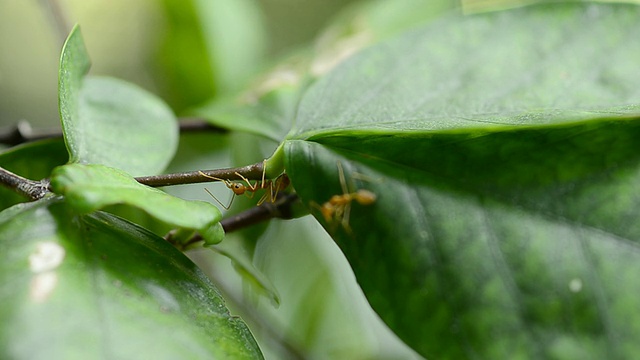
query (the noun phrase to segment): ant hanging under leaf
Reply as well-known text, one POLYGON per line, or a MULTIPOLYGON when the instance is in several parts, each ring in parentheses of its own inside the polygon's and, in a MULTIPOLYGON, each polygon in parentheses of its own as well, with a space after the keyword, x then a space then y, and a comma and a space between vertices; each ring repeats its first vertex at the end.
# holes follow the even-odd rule
POLYGON ((337 164, 340 183, 343 193, 339 195, 334 195, 327 201, 321 205, 311 201, 311 205, 319 210, 326 222, 329 224, 341 222, 344 229, 349 233, 351 232, 349 221, 351 206, 353 200, 361 205, 371 205, 376 201, 377 195, 370 191, 365 189, 360 189, 354 192, 350 192, 347 187, 344 171, 340 162, 337 163, 337 164))
POLYGON ((265 180, 266 164, 263 168, 262 180, 258 180, 253 184, 244 176, 236 171, 235 174, 247 184, 240 182, 233 182, 227 179, 223 179, 207 175, 200 171, 200 174, 205 177, 215 180, 223 182, 233 193, 230 203, 226 206, 219 201, 208 189, 204 188, 219 204, 227 210, 230 208, 236 195, 245 195, 250 198, 253 198, 256 192, 264 189, 268 189, 259 200, 257 203, 258 206, 267 201, 273 203, 275 202, 279 192, 287 188, 290 184, 290 180, 284 172, 274 180, 268 179, 265 180))

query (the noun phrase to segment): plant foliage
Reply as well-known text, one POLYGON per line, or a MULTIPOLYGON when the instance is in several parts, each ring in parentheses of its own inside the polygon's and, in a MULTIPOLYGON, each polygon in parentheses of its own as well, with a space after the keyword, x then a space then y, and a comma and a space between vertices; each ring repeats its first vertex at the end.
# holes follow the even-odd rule
MULTIPOLYGON (((640 288, 637 280, 640 198, 636 185, 640 182, 640 69, 640 7, 627 4, 549 4, 476 15, 438 14, 452 5, 443 1, 411 11, 385 2, 370 2, 362 18, 366 24, 341 39, 337 35, 329 48, 287 60, 269 74, 235 96, 226 93, 191 111, 233 131, 254 133, 280 145, 267 163, 269 177, 284 168, 307 212, 311 213, 340 246, 371 306, 397 336, 420 355, 429 358, 630 358, 640 352, 636 322, 640 288)), ((60 67, 59 104, 69 165, 61 155, 36 160, 32 176, 50 176, 53 195, 33 203, 13 205, 17 200, 8 197, 0 214, 1 286, 3 355, 14 358, 73 357, 83 351, 71 345, 78 333, 96 357, 131 357, 142 352, 155 358, 202 357, 262 358, 262 354, 244 322, 230 315, 216 289, 191 262, 157 235, 101 210, 116 203, 142 210, 166 226, 201 233, 209 246, 222 240, 221 213, 211 204, 183 200, 137 183, 132 176, 161 173, 175 154, 178 136, 175 116, 161 100, 137 87, 116 79, 87 77, 90 62, 78 27, 74 29, 63 50, 60 67), (50 347, 37 347, 42 338, 56 336, 50 347)), ((248 246, 249 259, 266 273, 276 274, 268 254, 287 252, 271 248, 287 223, 282 223, 273 234, 244 234, 261 240, 248 246)), ((21 157, 61 150, 60 142, 46 142, 14 149, 0 155, 0 164, 27 172, 21 157)), ((307 305, 323 309, 317 298, 331 293, 327 278, 318 277, 317 292, 307 283, 307 305)), ((292 233, 298 241, 313 241, 304 231, 299 225, 292 233)), ((317 312, 290 318, 315 323, 317 312)), ((219 90, 233 87, 233 79, 226 78, 219 90)), ((207 28, 213 37, 221 35, 217 28, 207 28)), ((228 59, 218 67, 234 67, 228 59)))

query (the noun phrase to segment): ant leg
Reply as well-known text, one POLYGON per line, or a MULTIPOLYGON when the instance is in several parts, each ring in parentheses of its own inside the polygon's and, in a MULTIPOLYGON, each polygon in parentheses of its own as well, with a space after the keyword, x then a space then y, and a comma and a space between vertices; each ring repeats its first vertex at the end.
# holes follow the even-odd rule
POLYGON ((351 203, 350 201, 349 203, 345 204, 342 216, 342 222, 341 222, 343 227, 348 234, 352 234, 352 231, 349 224, 350 217, 351 203))
POLYGON ((272 196, 272 192, 270 192, 272 189, 273 185, 271 181, 267 181, 269 182, 270 191, 265 191, 265 192, 261 197, 257 203, 257 206, 259 206, 267 200, 273 203, 275 202, 274 198, 272 196))
POLYGON ((340 183, 342 190, 343 194, 348 194, 349 192, 346 185, 346 181, 343 168, 340 161, 338 161, 337 164, 339 177, 340 183))
POLYGON ((269 187, 270 193, 270 197, 269 201, 274 204, 280 191, 286 189, 290 184, 290 180, 285 172, 281 174, 275 180, 270 182, 269 187))
POLYGON ((230 201, 228 205, 226 206, 221 202, 217 199, 218 198, 206 188, 203 189, 219 204, 226 210, 229 210, 232 204, 235 197, 235 193, 234 195, 233 193, 230 201))
POLYGON ((258 189, 259 182, 257 180, 255 184, 251 184, 249 180, 244 176, 241 174, 237 172, 235 172, 236 177, 237 176, 247 183, 248 187, 248 191, 253 192, 257 191, 258 189))
POLYGON ((225 185, 229 186, 229 184, 232 183, 228 180, 215 177, 208 175, 201 171, 198 171, 200 175, 210 179, 223 182, 225 185))
POLYGON ((269 191, 264 193, 257 203, 257 206, 260 206, 264 201, 268 200, 273 203, 275 202, 275 198, 273 196, 273 183, 272 181, 268 181, 268 186, 266 182, 265 183, 266 168, 266 159, 264 159, 263 162, 263 168, 262 177, 260 183, 256 183, 255 186, 257 190, 258 184, 260 184, 260 189, 265 189, 269 186, 269 191))

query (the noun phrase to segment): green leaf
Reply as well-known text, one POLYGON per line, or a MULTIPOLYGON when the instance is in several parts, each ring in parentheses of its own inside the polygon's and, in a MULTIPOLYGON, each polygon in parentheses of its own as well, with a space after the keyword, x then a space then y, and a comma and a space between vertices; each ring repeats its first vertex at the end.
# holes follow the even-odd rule
POLYGON ((202 201, 188 201, 167 194, 163 191, 140 184, 133 178, 121 170, 110 168, 100 165, 91 165, 71 164, 56 168, 52 173, 51 182, 51 187, 54 192, 65 196, 70 206, 80 213, 89 213, 103 208, 109 205, 125 204, 139 208, 161 221, 179 228, 197 230, 203 237, 206 244, 215 244, 222 240, 224 233, 219 222, 221 215, 220 211, 212 204, 202 201))
POLYGON ((261 359, 260 351, 245 324, 239 319, 231 316, 217 290, 192 262, 162 239, 145 230, 106 213, 78 216, 63 200, 49 199, 34 203, 18 205, 0 214, 0 300, 3 305, 0 309, 0 351, 2 358, 21 359, 93 359, 116 358, 192 359, 215 358, 261 359))
MULTIPOLYGON (((229 98, 215 99, 199 107, 190 110, 190 114, 204 118, 213 125, 232 130, 250 133, 278 142, 284 138, 289 130, 295 114, 296 104, 300 97, 300 84, 281 84, 272 89, 263 89, 267 93, 260 93, 258 89, 255 93, 247 93, 236 98, 229 98)), ((272 79, 276 81, 289 81, 285 79, 272 79)))
POLYGON ((158 173, 166 167, 174 154, 177 146, 178 129, 175 117, 169 108, 157 97, 134 85, 123 81, 110 78, 85 77, 90 65, 79 27, 75 26, 63 49, 60 66, 59 81, 59 105, 63 131, 71 162, 100 164, 119 168, 135 175, 148 175, 158 173))
POLYGON ((575 358, 634 357, 640 330, 635 324, 640 286, 633 274, 640 272, 638 255, 640 196, 636 188, 640 178, 640 92, 638 7, 625 5, 571 5, 537 7, 468 17, 449 16, 360 53, 314 84, 301 101, 296 124, 284 146, 286 169, 299 195, 341 246, 373 308, 404 341, 427 358, 575 358), (349 195, 366 188, 378 197, 373 204, 363 205, 351 200, 348 207, 337 206, 328 223, 317 208, 335 195, 343 195, 345 186, 349 195), (344 168, 344 182, 339 177, 339 167, 344 168))
POLYGON ((593 13, 585 11, 578 16, 573 6, 530 9, 487 15, 449 17, 368 51, 329 75, 302 99, 295 128, 289 135, 294 138, 328 137, 331 132, 347 129, 392 132, 499 128, 508 125, 516 126, 554 124, 610 115, 634 114, 638 112, 637 100, 640 96, 640 90, 635 84, 638 74, 634 56, 639 50, 635 41, 635 6, 607 7, 592 5, 593 13), (515 13, 531 12, 526 23, 516 24, 515 13), (608 51, 607 56, 594 57, 599 51, 608 51), (606 39, 594 47, 594 39, 606 39), (616 59, 616 67, 611 66, 611 59, 616 59), (555 26, 549 26, 545 21, 553 21, 555 26), (606 9, 626 9, 616 11, 606 9))
MULTIPOLYGON (((72 134, 76 133, 77 119, 79 116, 79 99, 83 81, 91 66, 90 60, 81 33, 80 28, 77 24, 71 32, 64 44, 60 60, 58 92, 58 103, 63 131, 72 134)), ((77 151, 75 150, 79 145, 76 144, 78 140, 75 136, 66 136, 65 140, 69 149, 73 161, 77 161, 77 151)))
MULTIPOLYGON (((284 222, 278 221, 271 222, 268 229, 257 243, 253 259, 256 267, 265 273, 281 294, 282 306, 276 308, 265 298, 261 297, 252 302, 258 312, 270 323, 277 334, 298 347, 302 358, 331 359, 415 359, 420 358, 392 334, 370 307, 356 283, 349 265, 335 245, 313 218, 308 217, 284 222)), ((260 332, 256 329, 255 336, 260 340, 260 332)), ((283 358, 282 354, 273 358, 283 358)))

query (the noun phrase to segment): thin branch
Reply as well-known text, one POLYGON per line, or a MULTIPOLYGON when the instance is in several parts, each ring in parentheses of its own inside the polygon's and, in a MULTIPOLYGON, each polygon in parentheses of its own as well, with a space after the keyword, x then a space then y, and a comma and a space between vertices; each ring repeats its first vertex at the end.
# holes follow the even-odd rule
POLYGON ((293 215, 292 208, 291 209, 293 203, 299 200, 298 194, 293 193, 289 193, 287 194, 279 194, 278 198, 275 203, 266 202, 261 205, 249 209, 234 216, 222 220, 221 224, 226 233, 238 230, 261 222, 276 218, 283 219, 292 219, 293 215))
POLYGON ((49 192, 48 188, 49 184, 48 180, 36 181, 30 180, 15 174, 1 167, 0 168, 0 184, 33 201, 41 199, 49 192))
POLYGON ((213 182, 212 177, 229 180, 243 180, 236 173, 240 174, 250 180, 258 180, 262 179, 264 169, 263 162, 241 167, 198 171, 176 173, 139 177, 135 179, 141 183, 149 186, 156 187, 199 183, 206 182, 213 182))
MULTIPOLYGON (((276 202, 272 203, 266 202, 259 206, 254 207, 231 217, 223 219, 220 223, 226 234, 253 225, 276 218, 281 219, 293 219, 292 205, 300 199, 296 193, 289 193, 287 194, 279 194, 276 202)), ((197 233, 187 241, 179 245, 181 249, 189 249, 193 245, 203 241, 202 236, 197 233)), ((170 240, 171 235, 168 235, 170 240)))
POLYGON ((203 132, 226 133, 229 131, 228 129, 213 125, 208 122, 204 119, 195 117, 182 117, 177 120, 179 121, 180 133, 196 133, 203 132))
MULTIPOLYGON (((40 129, 34 130, 27 121, 21 120, 14 126, 0 129, 0 144, 11 146, 15 146, 23 143, 50 138, 59 138, 63 136, 60 128, 50 129, 40 129)), ((179 118, 180 133, 191 133, 206 132, 225 133, 229 130, 212 125, 207 122, 203 119, 195 118, 179 118)))
POLYGON ((60 138, 62 135, 59 128, 57 129, 42 129, 35 131, 28 122, 24 120, 20 120, 14 127, 6 127, 0 130, 0 143, 5 145, 14 146, 24 143, 39 140, 53 138, 60 138))

